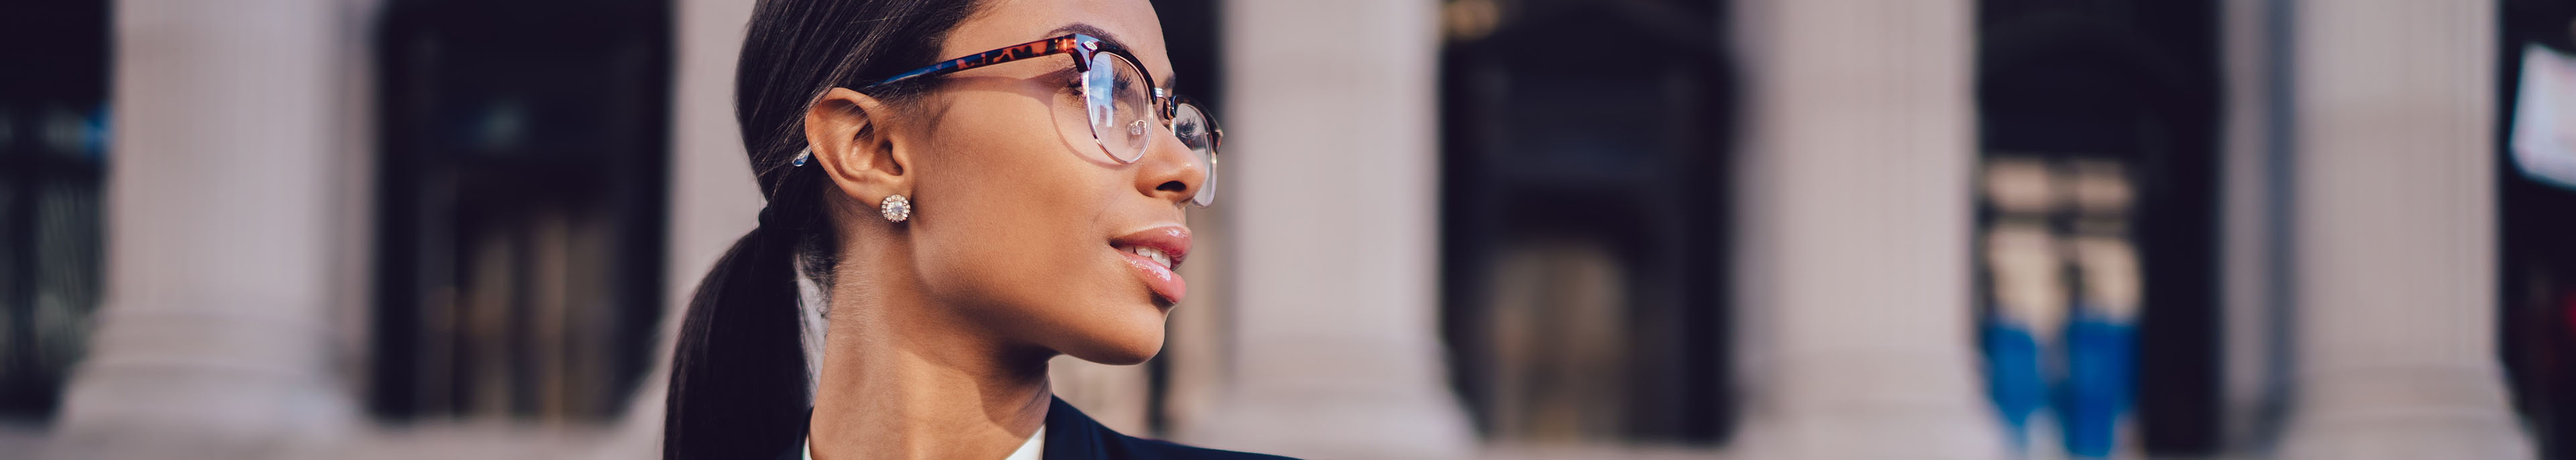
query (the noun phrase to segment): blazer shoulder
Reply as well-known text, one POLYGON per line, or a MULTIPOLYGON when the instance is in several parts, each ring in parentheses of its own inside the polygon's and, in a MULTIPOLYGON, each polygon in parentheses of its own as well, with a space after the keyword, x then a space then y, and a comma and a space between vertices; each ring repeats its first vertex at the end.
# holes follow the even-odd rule
POLYGON ((1124 459, 1137 460, 1280 460, 1288 457, 1211 449, 1184 445, 1165 441, 1133 437, 1108 429, 1057 398, 1052 402, 1046 424, 1048 428, 1044 456, 1048 460, 1124 459))
POLYGON ((1297 460, 1293 458, 1273 455, 1221 450, 1189 446, 1165 441, 1131 437, 1127 437, 1127 441, 1135 446, 1131 451, 1145 454, 1136 458, 1154 458, 1178 460, 1297 460))

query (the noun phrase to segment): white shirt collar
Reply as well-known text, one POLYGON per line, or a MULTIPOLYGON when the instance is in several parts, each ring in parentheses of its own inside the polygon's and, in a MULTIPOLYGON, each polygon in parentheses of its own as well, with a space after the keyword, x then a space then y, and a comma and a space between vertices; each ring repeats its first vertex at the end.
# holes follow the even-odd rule
POLYGON ((1045 426, 1040 426, 1018 449, 1008 456, 1005 460, 1041 460, 1045 435, 1045 426))

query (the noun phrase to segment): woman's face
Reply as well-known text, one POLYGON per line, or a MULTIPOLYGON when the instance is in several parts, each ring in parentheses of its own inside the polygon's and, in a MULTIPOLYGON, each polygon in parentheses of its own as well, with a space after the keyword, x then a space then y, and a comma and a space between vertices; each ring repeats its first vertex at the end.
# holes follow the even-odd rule
MULTIPOLYGON (((1186 284, 1169 266, 1137 250, 1148 247, 1178 261, 1190 250, 1183 206, 1205 181, 1206 167, 1159 122, 1141 159, 1121 164, 1094 141, 1076 87, 1073 55, 1056 55, 973 69, 948 75, 910 114, 919 122, 899 124, 895 141, 906 154, 914 218, 901 226, 923 293, 935 306, 956 309, 970 324, 1005 340, 1041 347, 1096 362, 1119 364, 1142 362, 1160 352, 1166 311, 1186 296, 1186 284)), ((978 13, 955 28, 938 54, 942 60, 1076 32, 1087 32, 1129 50, 1160 87, 1168 88, 1172 71, 1156 14, 1146 0, 986 0, 978 13)))

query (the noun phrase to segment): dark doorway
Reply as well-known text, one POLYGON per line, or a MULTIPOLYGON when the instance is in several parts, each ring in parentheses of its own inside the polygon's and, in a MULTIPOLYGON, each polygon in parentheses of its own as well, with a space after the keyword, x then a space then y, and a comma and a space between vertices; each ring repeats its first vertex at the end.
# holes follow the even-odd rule
POLYGON ((662 309, 671 11, 667 1, 589 0, 534 2, 495 0, 395 0, 388 3, 378 36, 380 136, 378 267, 369 406, 387 419, 462 418, 604 421, 617 414, 649 366, 655 324, 662 309))
POLYGON ((108 2, 95 0, 31 2, 9 6, 0 16, 0 70, 0 114, 0 420, 48 421, 58 409, 68 373, 87 348, 93 315, 101 300, 103 267, 102 193, 108 157, 107 132, 111 26, 108 2))
MULTIPOLYGON (((1981 208, 1980 235, 1990 235, 2003 221, 2023 219, 2068 242, 2109 241, 2134 251, 2134 275, 2122 277, 2135 285, 2134 332, 2127 385, 2135 390, 2125 410, 2134 420, 2137 445, 2120 448, 2154 457, 2211 455, 2222 449, 2220 379, 2222 367, 2217 282, 2219 100, 2216 1, 2103 0, 2099 1, 1985 0, 1978 2, 1979 49, 1977 94, 1981 143, 1991 171, 1997 160, 2034 162, 2054 177, 2122 184, 2127 194, 2111 206, 2076 204, 2024 216, 2005 216, 1990 198, 1981 208)), ((2105 286, 2075 254, 2065 254, 2071 261, 2065 281, 2070 303, 2095 302, 2084 294, 2105 286)), ((1980 267, 1980 305, 1995 306, 1995 269, 1980 267)), ((2058 188, 2070 200, 2088 200, 2083 191, 2058 188)))
POLYGON ((1733 86, 1722 49, 1722 3, 1714 0, 1463 0, 1447 2, 1441 68, 1441 141, 1442 325, 1451 363, 1450 376, 1485 438, 1508 443, 1713 445, 1721 442, 1732 422, 1725 286, 1726 203, 1724 182, 1733 86))
MULTIPOLYGON (((2524 81, 2525 75, 2545 80, 2546 72, 2525 73, 2526 67, 2557 65, 2576 59, 2576 0, 2506 0, 2501 6, 2498 72, 2497 158, 2500 277, 2500 350, 2517 407, 2527 424, 2543 459, 2576 459, 2576 237, 2576 178, 2560 170, 2557 174, 2538 172, 2572 160, 2568 152, 2517 143, 2520 136, 2566 136, 2576 133, 2556 132, 2543 123, 2523 123, 2524 104, 2547 101, 2523 99, 2525 85, 2546 85, 2539 81, 2524 81)), ((2551 105, 2532 109, 2552 110, 2561 118, 2576 113, 2576 107, 2551 105)), ((2558 80, 2558 92, 2575 86, 2558 80)))

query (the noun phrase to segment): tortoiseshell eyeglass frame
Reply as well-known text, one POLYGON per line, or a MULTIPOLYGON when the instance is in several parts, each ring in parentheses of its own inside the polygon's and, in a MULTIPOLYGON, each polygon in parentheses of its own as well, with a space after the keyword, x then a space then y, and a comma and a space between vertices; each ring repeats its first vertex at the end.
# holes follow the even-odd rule
MULTIPOLYGON (((1076 72, 1087 72, 1096 53, 1108 53, 1126 61, 1140 73, 1148 83, 1155 81, 1150 73, 1132 53, 1122 47, 1087 34, 1076 33, 1002 48, 944 61, 895 75, 856 90, 864 93, 909 80, 932 77, 1015 61, 1061 54, 1072 55, 1076 72)), ((1223 131, 1206 110, 1191 103, 1188 98, 1171 94, 1166 87, 1154 87, 1150 96, 1161 121, 1167 128, 1177 116, 1179 105, 1192 105, 1200 112, 1209 132, 1209 147, 1212 151, 1222 143, 1223 131)), ((1208 160, 1214 163, 1214 154, 1208 160)))

